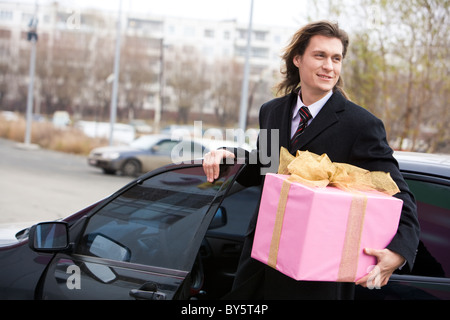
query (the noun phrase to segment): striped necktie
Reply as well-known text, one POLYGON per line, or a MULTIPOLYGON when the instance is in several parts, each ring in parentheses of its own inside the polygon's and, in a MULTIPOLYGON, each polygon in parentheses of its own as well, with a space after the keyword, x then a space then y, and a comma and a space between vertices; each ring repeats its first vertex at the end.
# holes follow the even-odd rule
POLYGON ((301 107, 298 113, 300 116, 300 121, 297 129, 295 133, 291 139, 291 146, 295 145, 297 143, 298 139, 303 132, 308 122, 312 117, 312 116, 308 108, 309 107, 304 106, 302 107, 301 107))

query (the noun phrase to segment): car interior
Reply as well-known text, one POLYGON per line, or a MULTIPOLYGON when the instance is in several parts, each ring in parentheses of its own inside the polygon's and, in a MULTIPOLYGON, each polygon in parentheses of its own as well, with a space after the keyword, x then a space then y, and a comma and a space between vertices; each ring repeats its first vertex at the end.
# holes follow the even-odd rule
POLYGON ((260 194, 260 186, 248 187, 247 188, 235 182, 230 190, 228 195, 223 201, 218 212, 227 218, 222 225, 214 221, 217 217, 217 212, 212 225, 207 232, 200 248, 198 256, 191 275, 192 276, 191 295, 196 299, 219 299, 227 295, 231 290, 238 264, 248 224, 258 205, 260 194))

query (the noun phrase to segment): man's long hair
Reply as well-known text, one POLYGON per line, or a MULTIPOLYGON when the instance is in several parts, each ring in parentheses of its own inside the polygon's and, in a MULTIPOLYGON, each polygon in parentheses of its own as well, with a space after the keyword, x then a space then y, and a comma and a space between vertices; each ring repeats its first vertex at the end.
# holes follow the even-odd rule
MULTIPOLYGON (((284 66, 281 71, 284 77, 284 78, 276 87, 277 94, 288 94, 297 89, 301 82, 298 68, 293 64, 294 57, 298 55, 303 56, 311 38, 316 35, 320 35, 332 38, 338 38, 343 43, 343 49, 342 56, 345 57, 349 43, 349 39, 347 33, 343 30, 339 28, 338 23, 334 23, 329 21, 323 21, 313 22, 299 29, 293 36, 289 45, 285 49, 281 57, 284 61, 284 66)), ((341 76, 332 91, 340 91, 343 95, 347 97, 343 89, 343 81, 341 76)))

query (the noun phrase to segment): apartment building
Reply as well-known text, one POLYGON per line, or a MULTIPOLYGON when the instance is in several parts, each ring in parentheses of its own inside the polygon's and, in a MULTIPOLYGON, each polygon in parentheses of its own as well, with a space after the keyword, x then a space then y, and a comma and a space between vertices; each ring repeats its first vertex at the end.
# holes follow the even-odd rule
MULTIPOLYGON (((3 82, 8 81, 8 89, 5 93, 7 99, 14 99, 20 90, 21 83, 27 80, 26 64, 29 55, 28 26, 36 11, 39 22, 37 32, 41 50, 46 50, 45 59, 56 58, 56 48, 67 53, 64 57, 65 62, 72 60, 72 68, 81 67, 90 71, 104 62, 105 71, 96 73, 83 72, 91 77, 82 81, 90 84, 85 88, 80 88, 79 96, 70 103, 81 104, 97 99, 101 91, 108 92, 105 88, 111 81, 114 51, 117 35, 117 24, 118 12, 74 8, 60 5, 56 2, 46 5, 39 5, 37 11, 33 4, 17 2, 13 3, 0 1, 0 65, 8 65, 8 72, 13 73, 19 83, 14 87, 4 74, 3 82)), ((119 108, 127 104, 127 99, 136 99, 141 101, 142 108, 150 110, 161 108, 163 103, 165 110, 176 110, 178 102, 174 97, 175 91, 169 80, 171 66, 178 63, 180 55, 194 55, 209 71, 217 61, 233 61, 243 65, 246 51, 248 25, 239 23, 235 20, 215 21, 153 15, 149 13, 139 12, 123 12, 120 18, 121 26, 122 60, 145 56, 147 63, 138 66, 142 71, 153 75, 139 81, 145 82, 139 93, 130 94, 132 88, 136 88, 136 80, 132 80, 133 76, 125 76, 130 82, 124 85, 126 94, 119 94, 119 108)), ((291 27, 253 26, 250 65, 250 77, 255 83, 265 81, 272 86, 280 69, 280 51, 286 44, 293 32, 291 27)), ((202 112, 212 113, 214 108, 214 101, 209 101, 202 107, 202 112)), ((266 96, 259 97, 261 101, 271 98, 268 91, 266 96)), ((37 81, 38 88, 45 85, 37 81)), ((60 84, 69 80, 59 79, 60 84)))

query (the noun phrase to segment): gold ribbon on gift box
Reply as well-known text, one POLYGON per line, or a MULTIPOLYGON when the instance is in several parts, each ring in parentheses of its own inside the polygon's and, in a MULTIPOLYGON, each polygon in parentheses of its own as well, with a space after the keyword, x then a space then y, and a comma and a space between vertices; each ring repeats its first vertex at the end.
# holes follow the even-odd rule
POLYGON ((319 155, 306 151, 297 151, 296 157, 289 153, 288 150, 282 147, 280 151, 280 162, 278 172, 280 174, 290 174, 289 180, 293 182, 298 182, 310 186, 320 187, 333 186, 346 191, 365 191, 376 190, 392 196, 400 191, 397 186, 388 173, 377 171, 372 172, 349 164, 332 162, 326 154, 319 155))
POLYGON ((289 153, 283 146, 280 151, 280 161, 278 174, 291 175, 283 183, 279 200, 269 254, 268 263, 272 268, 276 268, 279 245, 287 200, 291 183, 296 182, 313 187, 320 187, 333 186, 352 193, 353 197, 347 221, 347 227, 337 282, 354 282, 357 269, 357 260, 366 208, 367 198, 361 191, 377 190, 391 196, 400 191, 388 172, 373 172, 351 165, 343 163, 333 163, 326 154, 319 155, 306 151, 297 151, 296 157, 289 153))

